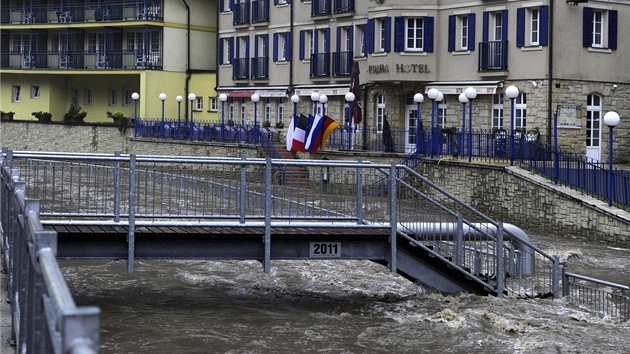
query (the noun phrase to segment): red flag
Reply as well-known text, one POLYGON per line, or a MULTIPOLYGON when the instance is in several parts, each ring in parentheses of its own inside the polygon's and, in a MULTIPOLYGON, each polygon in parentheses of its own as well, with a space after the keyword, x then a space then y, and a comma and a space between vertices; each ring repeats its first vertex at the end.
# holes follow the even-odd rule
POLYGON ((322 127, 322 139, 320 147, 321 150, 324 150, 326 147, 326 143, 329 137, 333 131, 341 125, 337 122, 331 118, 325 115, 323 120, 322 127))
POLYGON ((353 118, 355 124, 358 124, 362 122, 362 107, 360 99, 360 84, 359 77, 360 71, 358 62, 354 61, 352 70, 351 75, 351 79, 350 90, 355 96, 355 100, 352 104, 352 114, 353 118))
POLYGON ((302 115, 299 119, 293 134, 293 142, 291 148, 291 152, 295 155, 298 151, 302 152, 305 151, 306 130, 308 122, 308 118, 302 115))

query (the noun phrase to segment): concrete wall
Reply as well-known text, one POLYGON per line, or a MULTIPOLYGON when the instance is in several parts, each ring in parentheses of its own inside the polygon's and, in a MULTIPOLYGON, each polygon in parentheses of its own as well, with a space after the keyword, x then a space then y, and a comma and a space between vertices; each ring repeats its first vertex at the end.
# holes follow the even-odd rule
MULTIPOLYGON (((561 237, 570 237, 593 241, 603 241, 617 246, 630 248, 630 213, 614 208, 609 208, 606 202, 587 197, 579 193, 551 182, 517 167, 470 163, 443 159, 425 161, 417 168, 418 172, 470 205, 494 219, 517 225, 525 230, 537 230, 561 237)), ((233 157, 259 157, 259 151, 252 146, 243 144, 229 144, 133 138, 133 130, 129 129, 123 134, 117 127, 109 125, 87 125, 41 124, 37 122, 1 122, 0 127, 0 146, 16 150, 53 151, 91 153, 112 153, 116 151, 141 155, 218 156, 233 157)), ((301 159, 315 159, 362 160, 377 163, 388 163, 401 160, 403 155, 393 154, 334 151, 327 151, 316 155, 298 154, 301 159)))

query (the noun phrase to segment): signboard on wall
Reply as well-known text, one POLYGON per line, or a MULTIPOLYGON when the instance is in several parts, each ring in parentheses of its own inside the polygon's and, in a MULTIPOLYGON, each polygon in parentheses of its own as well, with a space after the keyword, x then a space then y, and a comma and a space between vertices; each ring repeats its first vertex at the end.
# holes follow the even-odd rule
POLYGON ((579 105, 557 105, 557 110, 558 128, 581 128, 582 120, 582 107, 579 105))

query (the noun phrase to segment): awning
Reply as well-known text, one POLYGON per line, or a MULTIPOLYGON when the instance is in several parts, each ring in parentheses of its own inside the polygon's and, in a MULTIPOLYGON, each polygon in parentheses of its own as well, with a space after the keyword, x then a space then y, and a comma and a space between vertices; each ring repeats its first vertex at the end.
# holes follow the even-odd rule
POLYGON ((350 83, 342 85, 301 85, 295 87, 295 93, 299 96, 309 96, 314 92, 318 92, 321 96, 321 94, 325 94, 327 96, 342 96, 349 92, 350 83))
POLYGON ((248 87, 244 88, 240 87, 220 87, 215 90, 220 94, 224 93, 233 98, 250 98, 255 92, 261 97, 281 97, 285 98, 288 97, 287 91, 289 87, 262 87, 258 88, 254 87, 248 87))
POLYGON ((493 94, 497 93, 499 89, 503 87, 503 81, 473 81, 451 82, 445 81, 443 82, 430 82, 425 85, 425 94, 428 93, 429 89, 435 88, 444 94, 454 94, 458 95, 463 92, 468 87, 474 87, 479 95, 488 94, 493 94))

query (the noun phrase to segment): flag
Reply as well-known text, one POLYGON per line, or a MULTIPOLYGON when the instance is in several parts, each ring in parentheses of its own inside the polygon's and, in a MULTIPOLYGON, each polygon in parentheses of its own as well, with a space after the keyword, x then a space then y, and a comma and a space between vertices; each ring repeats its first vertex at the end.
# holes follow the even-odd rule
POLYGON ((322 138, 320 148, 321 150, 325 149, 327 140, 332 132, 341 125, 333 119, 325 115, 323 120, 322 127, 322 138))
POLYGON ((360 91, 360 84, 359 77, 360 71, 358 62, 354 61, 351 74, 351 79, 350 90, 355 96, 355 100, 352 104, 352 114, 353 118, 355 124, 360 124, 362 121, 362 107, 360 97, 361 92, 360 91))
POLYGON ((297 119, 299 118, 295 115, 292 118, 287 131, 286 141, 286 145, 287 151, 291 151, 292 150, 293 136, 294 131, 297 119))
POLYGON ((306 133, 306 129, 308 122, 308 118, 303 115, 301 115, 294 130, 293 135, 293 139, 292 146, 290 151, 294 154, 298 152, 304 152, 306 133))
POLYGON ((305 148, 308 151, 312 154, 316 154, 319 147, 321 143, 322 135, 322 131, 323 121, 321 116, 318 113, 314 118, 314 120, 310 130, 306 141, 305 148))

